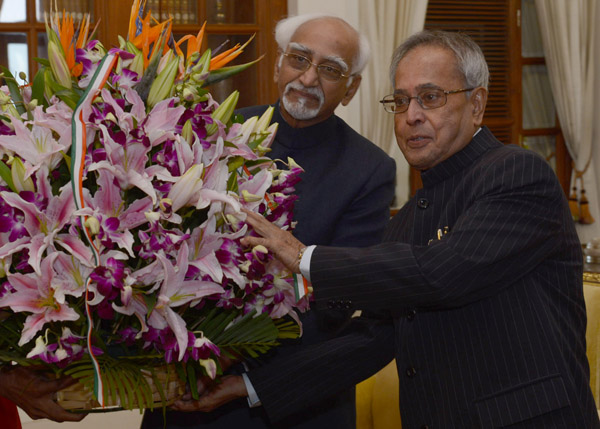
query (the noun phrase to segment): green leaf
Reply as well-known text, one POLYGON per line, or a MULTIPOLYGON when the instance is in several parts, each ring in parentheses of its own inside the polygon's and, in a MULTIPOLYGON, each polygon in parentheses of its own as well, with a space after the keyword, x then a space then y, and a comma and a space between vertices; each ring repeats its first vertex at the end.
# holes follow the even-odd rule
POLYGON ((8 68, 0 65, 0 69, 4 75, 4 79, 5 83, 9 89, 10 95, 11 93, 11 98, 19 114, 22 114, 26 112, 22 95, 18 84, 16 80, 8 68))
POLYGON ((42 58, 36 57, 33 59, 41 65, 46 67, 50 67, 50 63, 48 59, 46 58, 42 58))
POLYGON ((205 87, 229 78, 245 70, 259 61, 264 57, 264 55, 253 61, 244 64, 226 67, 211 71, 202 86, 205 87))
POLYGON ((197 386, 197 381, 196 372, 193 365, 189 365, 187 368, 188 378, 188 384, 190 388, 190 391, 194 400, 198 400, 199 396, 197 386))
POLYGON ((40 69, 36 74, 33 81, 32 88, 32 99, 38 100, 38 105, 48 107, 48 104, 44 96, 45 86, 45 80, 44 73, 45 73, 44 69, 40 69))
POLYGON ((227 183, 227 190, 230 191, 234 192, 237 194, 239 193, 238 176, 237 172, 233 171, 230 175, 230 176, 227 183))
POLYGON ((7 184, 7 185, 13 192, 17 192, 12 179, 12 176, 10 168, 2 161, 0 161, 0 176, 7 184))

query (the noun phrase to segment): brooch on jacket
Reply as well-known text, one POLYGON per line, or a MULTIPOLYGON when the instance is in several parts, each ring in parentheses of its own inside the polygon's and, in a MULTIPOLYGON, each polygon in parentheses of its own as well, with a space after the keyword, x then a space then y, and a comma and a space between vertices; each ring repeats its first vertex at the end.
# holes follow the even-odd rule
MULTIPOLYGON (((437 238, 436 238, 439 242, 449 231, 449 226, 446 226, 442 228, 444 229, 438 229, 437 232, 437 238)), ((433 238, 428 241, 428 245, 430 245, 434 240, 433 238)))

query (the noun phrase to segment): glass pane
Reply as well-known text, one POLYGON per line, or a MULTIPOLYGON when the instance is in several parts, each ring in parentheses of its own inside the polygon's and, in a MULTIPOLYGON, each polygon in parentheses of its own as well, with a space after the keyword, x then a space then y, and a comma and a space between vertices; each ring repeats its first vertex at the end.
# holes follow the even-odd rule
POLYGON ((530 136, 528 137, 524 137, 523 142, 523 147, 534 151, 539 154, 547 160, 556 172, 556 136, 530 136))
POLYGON ((25 33, 0 33, 0 64, 5 65, 9 70, 17 79, 20 84, 25 83, 18 76, 20 72, 29 73, 28 62, 28 54, 27 37, 25 33))
POLYGON ((546 65, 532 65, 530 66, 524 66, 522 70, 522 86, 523 108, 523 128, 528 129, 554 127, 556 113, 546 65))
POLYGON ((22 22, 26 21, 26 0, 5 0, 0 2, 0 23, 18 22, 22 22))
MULTIPOLYGON (((244 107, 257 104, 258 94, 257 84, 258 80, 257 66, 254 65, 229 79, 216 83, 209 88, 213 97, 220 103, 234 90, 240 91, 240 96, 237 107, 244 107)), ((223 44, 224 42, 229 41, 220 51, 232 47, 237 43, 242 44, 246 42, 250 36, 248 35, 208 35, 208 45, 213 51, 223 44)), ((256 38, 243 50, 245 51, 228 65, 241 64, 255 60, 258 57, 256 45, 256 38)), ((218 52, 213 53, 218 55, 218 52)))
MULTIPOLYGON (((80 21, 85 13, 90 13, 92 21, 94 20, 93 7, 93 0, 36 0, 36 18, 38 22, 44 22, 44 16, 46 12, 49 12, 56 4, 56 9, 60 12, 64 11, 72 13, 75 21, 80 21)), ((130 14, 128 10, 126 14, 130 14)))
POLYGON ((150 0, 147 2, 146 11, 150 10, 153 16, 162 20, 165 20, 172 16, 175 24, 197 24, 197 0, 150 0))
POLYGON ((206 0, 206 6, 207 20, 209 24, 251 24, 256 22, 255 17, 255 0, 249 0, 235 1, 233 0, 206 0))
POLYGON ((544 55, 540 29, 534 0, 522 0, 521 5, 521 19, 522 41, 522 57, 543 57, 544 55))

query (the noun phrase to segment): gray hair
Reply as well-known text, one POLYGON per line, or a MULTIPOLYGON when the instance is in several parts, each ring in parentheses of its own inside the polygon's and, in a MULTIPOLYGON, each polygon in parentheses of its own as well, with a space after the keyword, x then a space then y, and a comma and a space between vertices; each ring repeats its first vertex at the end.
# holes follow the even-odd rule
POLYGON ((315 13, 313 14, 304 14, 286 18, 278 22, 275 29, 275 38, 279 47, 282 51, 286 50, 291 39, 298 28, 305 23, 316 19, 331 18, 337 19, 343 22, 356 32, 358 40, 357 54, 353 60, 353 64, 351 74, 360 74, 366 66, 371 54, 371 49, 367 38, 356 30, 354 27, 341 18, 333 15, 315 13))
POLYGON ((489 71, 487 63, 481 49, 470 37, 463 33, 440 31, 431 31, 425 30, 411 36, 407 39, 395 50, 393 54, 389 71, 391 81, 393 87, 395 84, 395 76, 398 65, 408 52, 417 47, 422 46, 437 46, 451 50, 456 57, 458 70, 464 78, 466 87, 481 87, 488 88, 489 78, 489 71))

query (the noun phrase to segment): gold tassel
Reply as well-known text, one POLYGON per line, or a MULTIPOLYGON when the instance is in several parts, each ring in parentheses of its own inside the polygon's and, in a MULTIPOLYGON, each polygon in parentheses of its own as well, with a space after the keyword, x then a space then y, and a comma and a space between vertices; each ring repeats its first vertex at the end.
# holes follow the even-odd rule
POLYGON ((580 214, 579 223, 584 224, 590 224, 594 223, 595 219, 591 215, 589 209, 589 205, 588 200, 585 194, 585 190, 582 186, 580 201, 579 202, 579 210, 580 214))
POLYGON ((572 189, 572 193, 570 195, 568 199, 569 206, 572 216, 573 220, 578 223, 580 216, 580 211, 577 196, 577 189, 575 185, 572 189))

